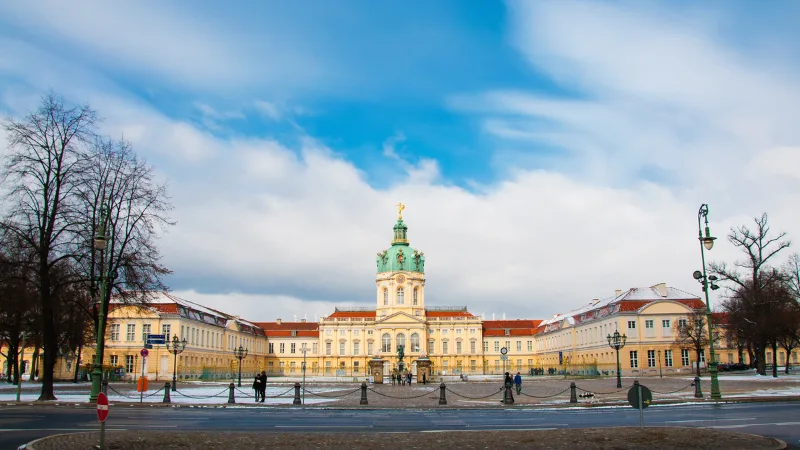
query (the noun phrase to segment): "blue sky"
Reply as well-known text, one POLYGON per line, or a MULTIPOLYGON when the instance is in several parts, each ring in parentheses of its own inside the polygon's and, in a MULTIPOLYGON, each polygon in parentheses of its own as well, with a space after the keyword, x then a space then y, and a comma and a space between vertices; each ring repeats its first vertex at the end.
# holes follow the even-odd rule
MULTIPOLYGON (((89 101, 104 118, 103 132, 128 138, 170 184, 178 224, 163 237, 164 261, 176 272, 169 282, 177 294, 258 320, 330 313, 334 305, 371 305, 374 300, 374 253, 389 244, 394 203, 404 201, 412 242, 428 255, 428 303, 468 305, 474 313, 543 318, 625 288, 663 282, 699 294, 690 273, 698 266, 693 230, 699 203, 709 202, 718 234, 767 210, 776 228, 796 235, 799 216, 792 206, 799 191, 800 32, 794 25, 800 13, 797 2, 518 1, 314 2, 29 2, 13 0, 0 5, 0 111, 13 116, 34 108, 40 96, 51 88, 73 102, 89 101)), ((720 245, 714 256, 731 262, 738 256, 733 247, 720 245)))

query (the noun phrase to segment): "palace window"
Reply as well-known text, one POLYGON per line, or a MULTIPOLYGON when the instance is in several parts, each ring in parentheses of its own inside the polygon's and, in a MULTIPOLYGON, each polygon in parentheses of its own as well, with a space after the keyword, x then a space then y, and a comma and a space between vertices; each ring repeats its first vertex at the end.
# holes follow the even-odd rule
POLYGON ((384 333, 382 336, 382 352, 390 353, 391 351, 391 337, 388 333, 384 333))
POLYGON ((533 352, 533 342, 534 341, 531 340, 527 341, 527 351, 531 352, 532 350, 533 352))
POLYGON ((461 354, 462 352, 462 343, 461 341, 457 341, 456 344, 456 352, 457 354, 461 354))
POLYGON ((648 360, 648 367, 655 367, 656 365, 656 354, 655 350, 648 350, 647 356, 648 360))
POLYGON ((127 341, 134 341, 135 339, 135 324, 127 324, 126 342, 127 341))
POLYGON ((633 368, 638 368, 638 351, 634 350, 633 350, 631 351, 630 352, 630 367, 633 368))
POLYGON ((143 324, 142 327, 142 341, 146 343, 147 341, 147 336, 152 333, 151 332, 151 324, 147 323, 149 324, 143 324))
POLYGON ((318 342, 317 344, 316 342, 312 344, 312 353, 316 355, 318 352, 318 342))
POLYGON ((495 352, 499 352, 500 350, 500 342, 498 341, 494 341, 494 350, 495 352))
POLYGON ((476 360, 470 360, 470 370, 471 372, 475 372, 476 370, 476 360))
POLYGON ((636 321, 628 321, 627 323, 628 329, 635 329, 636 327, 636 321))
POLYGON ((678 319, 678 328, 680 329, 684 329, 688 326, 688 322, 686 318, 680 318, 682 319, 678 319))
POLYGON ((291 363, 290 361, 290 373, 294 373, 296 370, 296 362, 292 361, 291 363))
POLYGON ((476 353, 476 340, 475 342, 474 340, 470 342, 470 354, 474 354, 473 355, 476 353))
POLYGON ((110 340, 113 341, 119 341, 120 339, 120 324, 112 324, 110 327, 110 340))
POLYGON ((269 343, 268 346, 268 353, 273 354, 274 352, 274 343, 269 343))
POLYGON ((689 350, 687 349, 682 349, 681 352, 681 360, 682 366, 689 366, 689 350))
POLYGON ((428 353, 431 354, 435 352, 435 340, 430 338, 428 348, 428 353))
POLYGON ((398 350, 402 346, 406 351, 407 349, 405 345, 406 338, 404 334, 403 333, 399 333, 396 337, 396 347, 398 350))
POLYGON ((367 345, 367 354, 369 355, 373 355, 373 342, 368 342, 367 345))
POLYGON ((483 344, 483 351, 484 353, 488 352, 489 346, 489 345, 488 341, 484 341, 483 344))
POLYGON ((420 350, 420 341, 419 336, 417 333, 413 333, 410 338, 411 350, 413 352, 419 352, 420 350))
POLYGON ((353 345, 353 355, 355 356, 359 355, 360 351, 360 343, 358 342, 354 342, 353 345))
POLYGON ((404 289, 401 287, 397 289, 397 303, 401 305, 404 304, 404 289))
POLYGON ((522 351, 522 341, 518 341, 520 340, 516 341, 516 350, 518 351, 522 351))
POLYGON ((346 334, 346 330, 344 329, 340 329, 339 331, 339 335, 341 336, 345 336, 346 334))
POLYGON ((112 367, 116 367, 118 364, 118 356, 116 355, 111 355, 110 360, 111 365, 112 367))
POLYGON ((383 303, 384 305, 388 305, 389 304, 388 295, 388 289, 384 288, 383 293, 383 303))
POLYGON ((358 361, 354 361, 353 364, 353 372, 355 373, 359 373, 359 363, 358 361))
POLYGON ((449 342, 445 341, 443 342, 442 343, 442 353, 444 354, 448 354, 449 349, 448 347, 448 343, 449 342))
POLYGON ((291 343, 290 346, 290 353, 292 354, 296 353, 296 343, 291 343))
POLYGON ((345 355, 345 349, 346 343, 343 341, 339 343, 339 355, 345 355))
POLYGON ((285 343, 279 343, 279 352, 280 354, 284 354, 285 352, 285 343))
POLYGON ((418 288, 415 287, 413 290, 413 305, 418 305, 418 288))
POLYGON ((134 370, 134 356, 132 355, 126 355, 126 359, 125 370, 128 373, 132 373, 134 370))
POLYGON ((330 342, 326 342, 326 354, 327 356, 331 356, 332 354, 332 343, 330 342))
POLYGON ((673 363, 672 350, 665 350, 664 355, 664 365, 667 367, 672 367, 673 363))

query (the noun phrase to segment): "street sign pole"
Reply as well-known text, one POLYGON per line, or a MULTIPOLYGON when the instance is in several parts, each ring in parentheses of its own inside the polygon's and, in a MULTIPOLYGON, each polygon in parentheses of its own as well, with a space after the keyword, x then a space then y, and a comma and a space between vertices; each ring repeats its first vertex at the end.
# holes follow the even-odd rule
POLYGON ((144 402, 143 401, 143 393, 147 385, 145 375, 145 365, 147 357, 149 353, 146 348, 141 350, 140 354, 142 357, 142 364, 140 382, 141 386, 140 393, 140 403, 144 402))
POLYGON ((97 399, 97 404, 96 406, 98 419, 100 422, 100 444, 99 449, 104 450, 105 448, 105 422, 107 418, 109 410, 108 398, 104 392, 99 392, 97 399))
POLYGON ((637 386, 638 392, 638 404, 639 412, 640 424, 640 428, 643 428, 643 406, 642 401, 643 403, 642 386, 640 385, 637 386))

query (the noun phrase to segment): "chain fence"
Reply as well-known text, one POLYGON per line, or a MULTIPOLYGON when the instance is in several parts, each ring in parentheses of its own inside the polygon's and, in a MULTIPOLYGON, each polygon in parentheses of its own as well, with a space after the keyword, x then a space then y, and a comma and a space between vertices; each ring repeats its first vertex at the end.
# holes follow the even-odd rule
POLYGON ((527 397, 540 399, 549 398, 555 397, 564 393, 570 390, 570 387, 567 387, 567 388, 557 393, 550 395, 542 396, 538 396, 531 394, 527 394, 524 392, 520 392, 518 395, 526 396, 527 397))
POLYGON ((368 390, 384 397, 395 399, 414 399, 423 397, 432 394, 440 389, 438 387, 419 395, 402 397, 398 396, 394 396, 380 392, 369 387, 368 390))
POLYGON ((336 394, 327 394, 314 392, 304 388, 301 390, 310 395, 326 398, 335 398, 344 397, 360 391, 361 387, 356 388, 356 389, 348 391, 344 393, 336 394))
POLYGON ((613 391, 605 392, 592 391, 581 388, 577 386, 576 385, 576 389, 587 393, 591 393, 601 395, 609 395, 621 392, 625 390, 630 389, 630 387, 625 387, 613 391))
POLYGON ((446 387, 445 389, 449 392, 459 397, 460 397, 472 400, 477 400, 486 399, 497 395, 500 393, 502 393, 505 388, 503 387, 500 388, 499 391, 493 392, 485 396, 479 397, 474 397, 458 393, 446 387))
POLYGON ((693 382, 688 385, 674 391, 664 392, 659 392, 652 389, 650 389, 651 392, 655 394, 666 395, 676 393, 687 389, 694 386, 694 382, 693 382))
POLYGON ((175 391, 176 394, 187 398, 199 399, 216 398, 222 397, 223 398, 227 398, 227 393, 230 389, 227 387, 218 394, 210 395, 204 396, 206 395, 194 395, 186 394, 178 390, 175 391))
POLYGON ((109 384, 107 388, 112 391, 116 394, 123 397, 127 398, 132 399, 146 398, 154 396, 158 394, 164 390, 164 387, 162 387, 155 392, 142 395, 128 395, 118 391, 109 384))

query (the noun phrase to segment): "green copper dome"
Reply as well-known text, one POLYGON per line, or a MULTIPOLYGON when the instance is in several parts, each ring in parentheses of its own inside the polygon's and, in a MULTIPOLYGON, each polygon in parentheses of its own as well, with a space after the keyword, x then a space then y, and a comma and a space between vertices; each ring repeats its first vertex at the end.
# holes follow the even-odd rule
POLYGON ((394 230, 394 237, 390 248, 377 254, 376 260, 378 273, 403 271, 424 272, 424 266, 425 258, 423 253, 410 247, 407 237, 407 227, 400 217, 392 230, 394 230))

